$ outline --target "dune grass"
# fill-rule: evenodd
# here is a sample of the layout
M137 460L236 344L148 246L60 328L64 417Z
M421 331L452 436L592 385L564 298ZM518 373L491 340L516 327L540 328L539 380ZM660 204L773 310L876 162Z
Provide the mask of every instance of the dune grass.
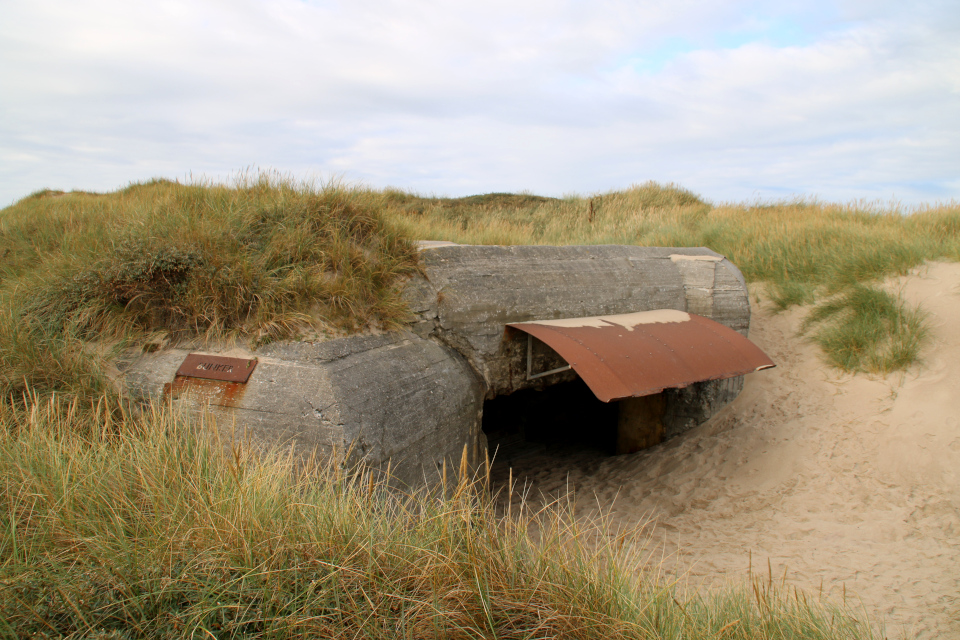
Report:
M230 187L210 184L188 185L161 180L132 186L114 194L40 194L22 201L0 216L4 281L18 277L22 288L29 289L28 312L57 327L68 324L89 335L100 335L129 327L215 335L232 331L262 339L290 336L287 325L343 323L352 329L374 323L394 324L402 316L394 280L416 270L414 247L384 224L380 215L382 196L377 192L333 184L317 187L261 174Z
M680 186L646 183L626 190L593 196L549 199L525 195L493 194L462 199L419 198L406 194L390 193L385 214L411 237L475 244L627 244L646 246L706 246L728 257L751 282L765 282L773 303L781 310L793 305L821 303L807 325L830 363L844 370L883 373L903 369L915 363L924 334L922 310L908 309L900 298L879 286L883 279L902 274L930 259L960 260L960 204L955 202L911 211L871 203L833 204L801 200L769 204L709 204Z
M867 620L854 611L814 601L767 578L754 578L749 588L733 588L708 596L687 593L648 569L640 531L610 535L602 523L575 522L567 505L558 502L538 511L498 515L483 482L451 471L447 487L401 495L367 476L332 465L301 463L280 451L266 452L236 445L229 450L166 406L121 415L50 399L33 398L27 406L0 404L0 483L4 505L0 517L0 636L50 638L401 638L645 638L828 639L876 637Z
M846 370L887 373L915 363L924 334L922 314L877 284L931 259L960 259L960 207L955 203L910 212L867 204L840 205L801 201L756 205L710 204L681 187L651 183L591 197L548 198L526 194L491 194L461 198L427 198L394 190L379 191L334 183L316 186L269 174L240 177L234 185L189 184L155 180L108 194L39 192L0 212L0 302L8 312L0 316L0 394L19 396L25 389L60 390L96 398L110 386L101 373L108 346L130 340L163 342L191 337L211 340L239 338L255 344L288 337L399 326L407 313L400 294L403 280L419 268L411 239L441 239L470 244L630 244L650 246L706 246L732 259L749 281L764 281L776 306L821 303L822 311L811 315L808 328L832 364ZM864 287L874 292L856 297Z
M903 300L885 290L856 283L817 305L804 321L805 328L822 325L814 335L815 342L821 346L828 361L839 369L850 371L888 371L905 369L916 361L924 339L928 332L922 310L908 307Z
M158 180L106 194L39 192L4 210L0 216L0 303L6 311L0 318L0 394L18 396L26 389L72 391L94 398L106 389L96 353L88 345L129 340L199 338L209 341L238 338L257 344L286 337L398 326L406 311L399 292L403 279L418 270L415 247L381 219L384 196L375 191L330 184L319 187L265 174L239 179L236 185L186 184Z

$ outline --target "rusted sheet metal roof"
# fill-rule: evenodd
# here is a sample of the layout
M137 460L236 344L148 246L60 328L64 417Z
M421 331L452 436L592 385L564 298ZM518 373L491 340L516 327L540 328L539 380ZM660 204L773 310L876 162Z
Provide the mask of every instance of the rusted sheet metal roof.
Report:
M637 397L658 393L664 389L685 387L695 382L728 378L776 366L755 344L733 330L705 317L668 309L629 314L513 323L506 325L525 332L547 344L569 363L600 400L607 402L628 397Z

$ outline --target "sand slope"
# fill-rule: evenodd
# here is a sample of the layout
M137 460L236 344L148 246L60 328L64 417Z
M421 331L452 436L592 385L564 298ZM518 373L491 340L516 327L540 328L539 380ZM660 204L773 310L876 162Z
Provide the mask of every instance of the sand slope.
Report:
M805 310L775 314L756 302L750 337L778 363L778 368L749 375L742 395L708 423L658 447L634 455L605 458L592 454L540 451L512 461L515 476L525 476L534 495L576 490L578 514L610 513L614 526L630 526L655 517L653 539L669 556L668 564L683 567L693 582L706 585L746 576L751 553L754 568L766 574L768 558L777 578L787 571L787 583L840 600L844 594L884 620L888 637L960 638L960 264L933 263L892 284L928 312L933 335L923 355L924 365L908 374L879 379L840 374L822 364L817 348L796 335ZM493 478L502 480L507 470L501 461Z

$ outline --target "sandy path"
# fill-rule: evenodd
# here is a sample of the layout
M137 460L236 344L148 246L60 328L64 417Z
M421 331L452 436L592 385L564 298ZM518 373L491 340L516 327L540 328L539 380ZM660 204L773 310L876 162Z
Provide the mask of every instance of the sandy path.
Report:
M525 477L533 493L555 495L570 486L577 494L577 514L609 513L613 526L632 526L654 517L653 538L675 565L678 545L682 552L680 564L694 583L708 585L747 575L749 560L766 575L768 558L775 576L787 575L787 584L840 599L844 593L884 620L888 637L960 638L960 293L960 264L931 264L899 282L906 297L928 311L933 335L923 355L925 365L906 375L879 379L841 375L822 364L816 347L796 337L803 310L774 314L755 303L750 337L778 363L778 368L750 375L740 397L706 424L658 447L633 455L606 458L586 453L536 452L512 462L515 476ZM494 480L503 480L508 470L500 463L494 470Z

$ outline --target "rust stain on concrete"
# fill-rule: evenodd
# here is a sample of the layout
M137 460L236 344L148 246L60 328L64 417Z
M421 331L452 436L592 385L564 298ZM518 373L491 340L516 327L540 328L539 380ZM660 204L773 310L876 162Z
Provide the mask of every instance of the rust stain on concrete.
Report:
M173 382L164 384L164 397L170 397L176 399L186 396L203 404L232 408L237 406L247 388L245 383L189 377L178 375Z

